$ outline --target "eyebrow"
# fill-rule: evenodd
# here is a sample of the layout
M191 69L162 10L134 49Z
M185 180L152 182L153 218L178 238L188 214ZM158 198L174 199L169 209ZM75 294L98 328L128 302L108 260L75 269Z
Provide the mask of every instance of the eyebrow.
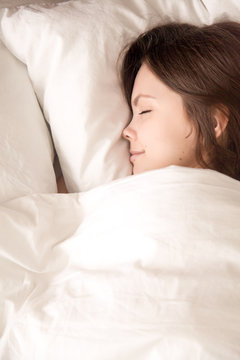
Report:
M139 94L138 97L137 95L133 101L133 105L136 106L137 106L139 99L142 97L154 99L155 99L157 98L149 95L141 94Z

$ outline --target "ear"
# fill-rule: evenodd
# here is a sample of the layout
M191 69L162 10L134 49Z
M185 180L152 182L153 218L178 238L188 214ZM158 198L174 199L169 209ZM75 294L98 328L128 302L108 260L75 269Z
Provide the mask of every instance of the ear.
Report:
M216 107L213 112L214 126L215 134L216 138L219 138L223 133L227 126L229 119L229 113L228 109L224 106L218 106L220 107Z

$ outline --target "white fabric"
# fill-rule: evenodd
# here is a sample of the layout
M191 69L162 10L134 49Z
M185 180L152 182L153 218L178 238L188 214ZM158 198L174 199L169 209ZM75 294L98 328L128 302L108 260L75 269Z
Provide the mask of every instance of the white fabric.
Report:
M41 111L30 81L27 70L25 65L15 58L4 45L0 41L0 202L12 199L30 193L47 193L56 192L56 181L53 166L53 147L49 132Z
M240 182L212 170L195 169L173 166L166 168L120 179L80 194L34 194L10 201L0 206L0 227L1 231L0 254L1 281L0 358L6 360L80 360L173 360L240 360L240 286Z
M0 8L6 7L19 6L29 4L38 4L38 5L42 3L46 5L47 4L53 4L61 2L65 2L67 0L1 0L0 4Z
M33 5L2 11L1 29L3 41L16 56L27 64L31 79L46 118L50 124L55 145L69 192L85 191L99 185L131 174L131 168L128 158L128 143L121 138L121 133L130 118L127 106L121 93L116 64L119 53L125 44L150 27L170 21L188 22L199 25L212 23L216 20L229 19L238 21L240 14L240 0L197 0L181 1L177 0L145 1L102 0L96 1L76 0L57 4L56 6L47 4L41 6Z

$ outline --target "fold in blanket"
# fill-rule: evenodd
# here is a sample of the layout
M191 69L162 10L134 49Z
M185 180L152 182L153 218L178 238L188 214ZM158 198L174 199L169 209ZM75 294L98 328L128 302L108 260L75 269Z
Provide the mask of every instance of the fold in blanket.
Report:
M1 306L0 329L0 358L9 360L56 359L113 360L172 359L176 360L199 359L238 360L240 355L240 286L240 182L213 170L194 169L175 166L123 178L82 193L68 194L34 194L3 203L0 207L0 264Z

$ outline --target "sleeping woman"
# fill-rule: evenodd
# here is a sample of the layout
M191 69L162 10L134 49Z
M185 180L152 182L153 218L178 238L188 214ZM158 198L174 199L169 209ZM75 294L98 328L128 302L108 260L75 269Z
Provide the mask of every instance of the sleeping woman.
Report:
M178 23L171 23L155 27L138 36L135 40L125 46L120 55L123 59L120 72L122 89L131 114L131 121L122 133L123 138L129 141L130 153L130 161L133 167L132 175L139 173L172 165L216 170L235 179L240 180L240 65L239 61L240 53L240 24L232 21L226 21L200 27L188 24ZM67 192L64 180L62 177L58 182L60 192Z

